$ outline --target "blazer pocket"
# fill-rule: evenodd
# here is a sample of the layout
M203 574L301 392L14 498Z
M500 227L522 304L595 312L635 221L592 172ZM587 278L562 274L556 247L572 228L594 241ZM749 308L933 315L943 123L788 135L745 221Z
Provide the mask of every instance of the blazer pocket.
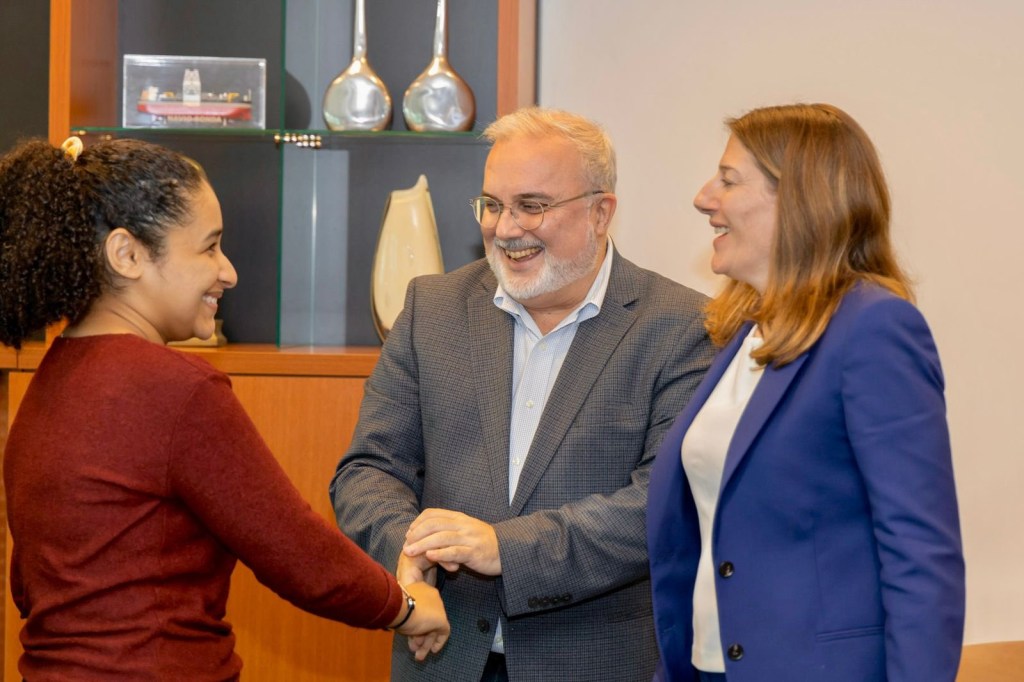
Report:
M816 640L820 642L827 642L839 640L880 635L884 633L884 626L874 626L846 629L820 633L816 634Z

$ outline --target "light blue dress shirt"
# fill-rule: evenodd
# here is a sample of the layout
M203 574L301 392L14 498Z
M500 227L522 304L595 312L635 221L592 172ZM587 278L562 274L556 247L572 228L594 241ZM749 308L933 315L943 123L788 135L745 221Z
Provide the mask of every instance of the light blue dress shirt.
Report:
M512 400L508 469L509 481L509 504L513 501L518 481L549 395L581 322L594 317L599 313L607 290L614 248L609 238L606 254L595 280L583 301L546 335L542 335L537 325L526 309L517 301L507 294L499 284L493 299L496 306L511 315L515 321L514 338ZM492 651L504 653L501 625L499 620Z

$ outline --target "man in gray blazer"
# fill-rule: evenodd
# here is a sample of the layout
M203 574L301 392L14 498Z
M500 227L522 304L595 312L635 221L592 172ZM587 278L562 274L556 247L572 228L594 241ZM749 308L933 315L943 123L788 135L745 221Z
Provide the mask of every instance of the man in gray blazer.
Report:
M470 202L481 227L487 257L448 274L418 278L409 285L404 308L385 343L377 367L368 381L352 446L339 464L330 490L340 528L403 581L427 580L439 586L453 630L446 648L420 663L396 640L392 661L392 680L484 681L650 680L657 660L646 555L644 519L649 468L668 426L693 393L714 354L701 322L704 296L627 261L615 251L607 232L616 207L614 151L604 130L586 119L563 111L528 108L500 118L484 132L493 145L486 163L481 196Z

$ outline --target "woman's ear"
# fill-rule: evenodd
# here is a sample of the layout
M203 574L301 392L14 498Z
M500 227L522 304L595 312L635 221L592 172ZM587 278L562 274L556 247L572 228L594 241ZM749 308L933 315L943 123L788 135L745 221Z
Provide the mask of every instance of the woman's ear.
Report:
M105 239L104 248L107 263L112 272L127 279L138 279L142 274L144 265L150 262L150 256L147 248L122 226L111 231Z

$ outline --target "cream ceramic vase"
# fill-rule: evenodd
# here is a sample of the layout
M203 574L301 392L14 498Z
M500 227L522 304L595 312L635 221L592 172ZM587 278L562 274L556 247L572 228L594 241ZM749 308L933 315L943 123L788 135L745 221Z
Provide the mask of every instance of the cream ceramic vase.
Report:
M444 268L434 212L426 176L421 174L412 188L392 191L386 204L371 274L371 303L375 327L382 340L386 338L403 307L407 286L414 277L426 274L439 274L444 272Z

